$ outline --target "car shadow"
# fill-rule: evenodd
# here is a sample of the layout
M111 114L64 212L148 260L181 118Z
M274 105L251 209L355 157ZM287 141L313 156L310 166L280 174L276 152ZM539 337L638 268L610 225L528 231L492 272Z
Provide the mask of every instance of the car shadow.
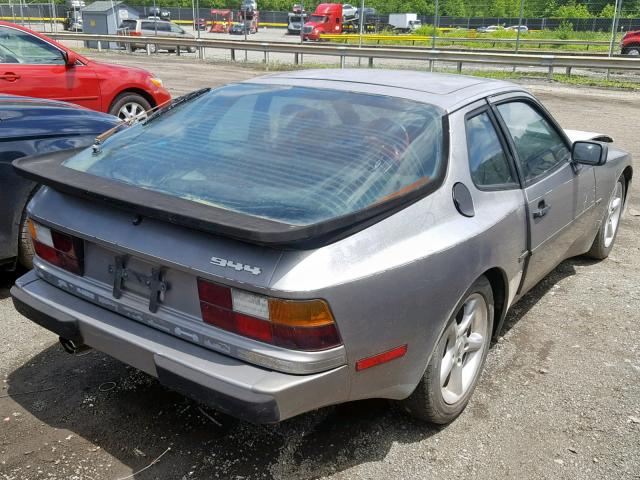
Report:
M57 429L68 430L89 441L135 471L149 465L153 459L171 447L161 461L135 478L180 478L192 471L196 478L284 478L310 479L322 477L364 463L383 460L395 442L406 443L420 442L437 433L441 429L412 419L395 403L379 400L361 401L320 409L274 425L253 425L204 407L160 385L157 380L102 353L94 351L73 356L63 352L60 346L54 345L37 354L8 375L8 395L41 422ZM576 258L564 262L524 297L508 314L502 334L508 332L559 281L576 273L575 266L590 264L590 260ZM472 401L464 415L486 417L486 412ZM426 454L435 461L438 452L431 448Z
M3 269L0 266L0 300L2 300L10 297L10 290L14 283L16 279L23 275L27 271L21 267L19 267L14 270Z
M499 335L502 336L506 335L518 322L524 316L536 305L538 301L557 285L562 280L576 274L575 266L587 266L596 264L600 261L583 256L568 259L562 262L519 300L508 312Z
M143 468L170 446L171 449L156 466L135 478L181 478L193 470L197 478L316 478L349 468L364 462L384 460L394 442L411 443L425 439L437 432L437 428L414 420L398 407L384 400L367 400L324 408L274 425L253 425L204 407L160 385L157 380L106 355L93 351L75 356L65 353L59 345L53 345L31 358L8 375L8 395L40 422L62 431L69 431L87 440L135 471ZM31 464L47 464L48 451L42 451L42 461L38 461L38 452L31 453ZM86 455L86 444L76 454ZM106 458L99 463L110 463ZM62 433L55 438L65 438Z

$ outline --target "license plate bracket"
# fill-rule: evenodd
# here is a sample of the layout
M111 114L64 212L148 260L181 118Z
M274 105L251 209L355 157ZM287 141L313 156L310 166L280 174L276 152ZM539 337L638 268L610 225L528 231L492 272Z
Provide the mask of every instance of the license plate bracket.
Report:
M113 285L113 297L117 299L121 298L123 290L126 290L125 281L135 282L149 290L149 311L155 313L158 309L158 305L164 300L165 294L169 287L168 283L164 280L165 274L165 269L161 267L152 267L150 276L127 267L128 257L127 255L116 256L113 265L109 265L109 271L112 275Z

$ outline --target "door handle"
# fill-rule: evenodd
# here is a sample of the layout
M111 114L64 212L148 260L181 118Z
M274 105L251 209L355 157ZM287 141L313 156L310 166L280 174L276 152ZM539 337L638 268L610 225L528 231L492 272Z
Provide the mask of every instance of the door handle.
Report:
M21 78L20 75L18 75L12 72L6 72L2 75L0 75L0 79L3 79L10 82L13 82Z
M541 200L538 204L537 211L536 209L533 213L533 218L541 218L545 216L548 212L550 209L550 205L546 204L545 200Z

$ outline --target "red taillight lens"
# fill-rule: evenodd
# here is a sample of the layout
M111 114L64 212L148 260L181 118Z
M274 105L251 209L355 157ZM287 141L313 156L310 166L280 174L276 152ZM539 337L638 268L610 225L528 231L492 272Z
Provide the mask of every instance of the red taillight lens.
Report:
M324 300L293 301L270 298L216 284L202 279L198 279L198 288L202 317L204 322L234 333L264 342L286 348L311 351L331 348L341 344L341 340L328 304Z
M141 32L136 31L132 31L128 34L131 36L142 36Z
M29 219L29 227L35 252L37 256L50 263L78 275L83 275L84 259L84 245L82 240L73 236L48 228Z

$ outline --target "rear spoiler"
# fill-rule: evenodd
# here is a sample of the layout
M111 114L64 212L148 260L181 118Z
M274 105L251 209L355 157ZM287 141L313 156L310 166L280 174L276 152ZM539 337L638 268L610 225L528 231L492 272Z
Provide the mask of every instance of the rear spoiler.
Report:
M439 176L428 183L383 202L375 203L360 211L311 225L295 225L253 216L143 188L64 167L63 162L85 148L77 148L21 158L13 161L13 166L20 175L61 192L118 208L143 217L153 218L220 236L228 237L248 243L280 248L309 249L335 242L378 222L438 189L444 180L445 168L441 168ZM444 154L448 157L448 147Z

